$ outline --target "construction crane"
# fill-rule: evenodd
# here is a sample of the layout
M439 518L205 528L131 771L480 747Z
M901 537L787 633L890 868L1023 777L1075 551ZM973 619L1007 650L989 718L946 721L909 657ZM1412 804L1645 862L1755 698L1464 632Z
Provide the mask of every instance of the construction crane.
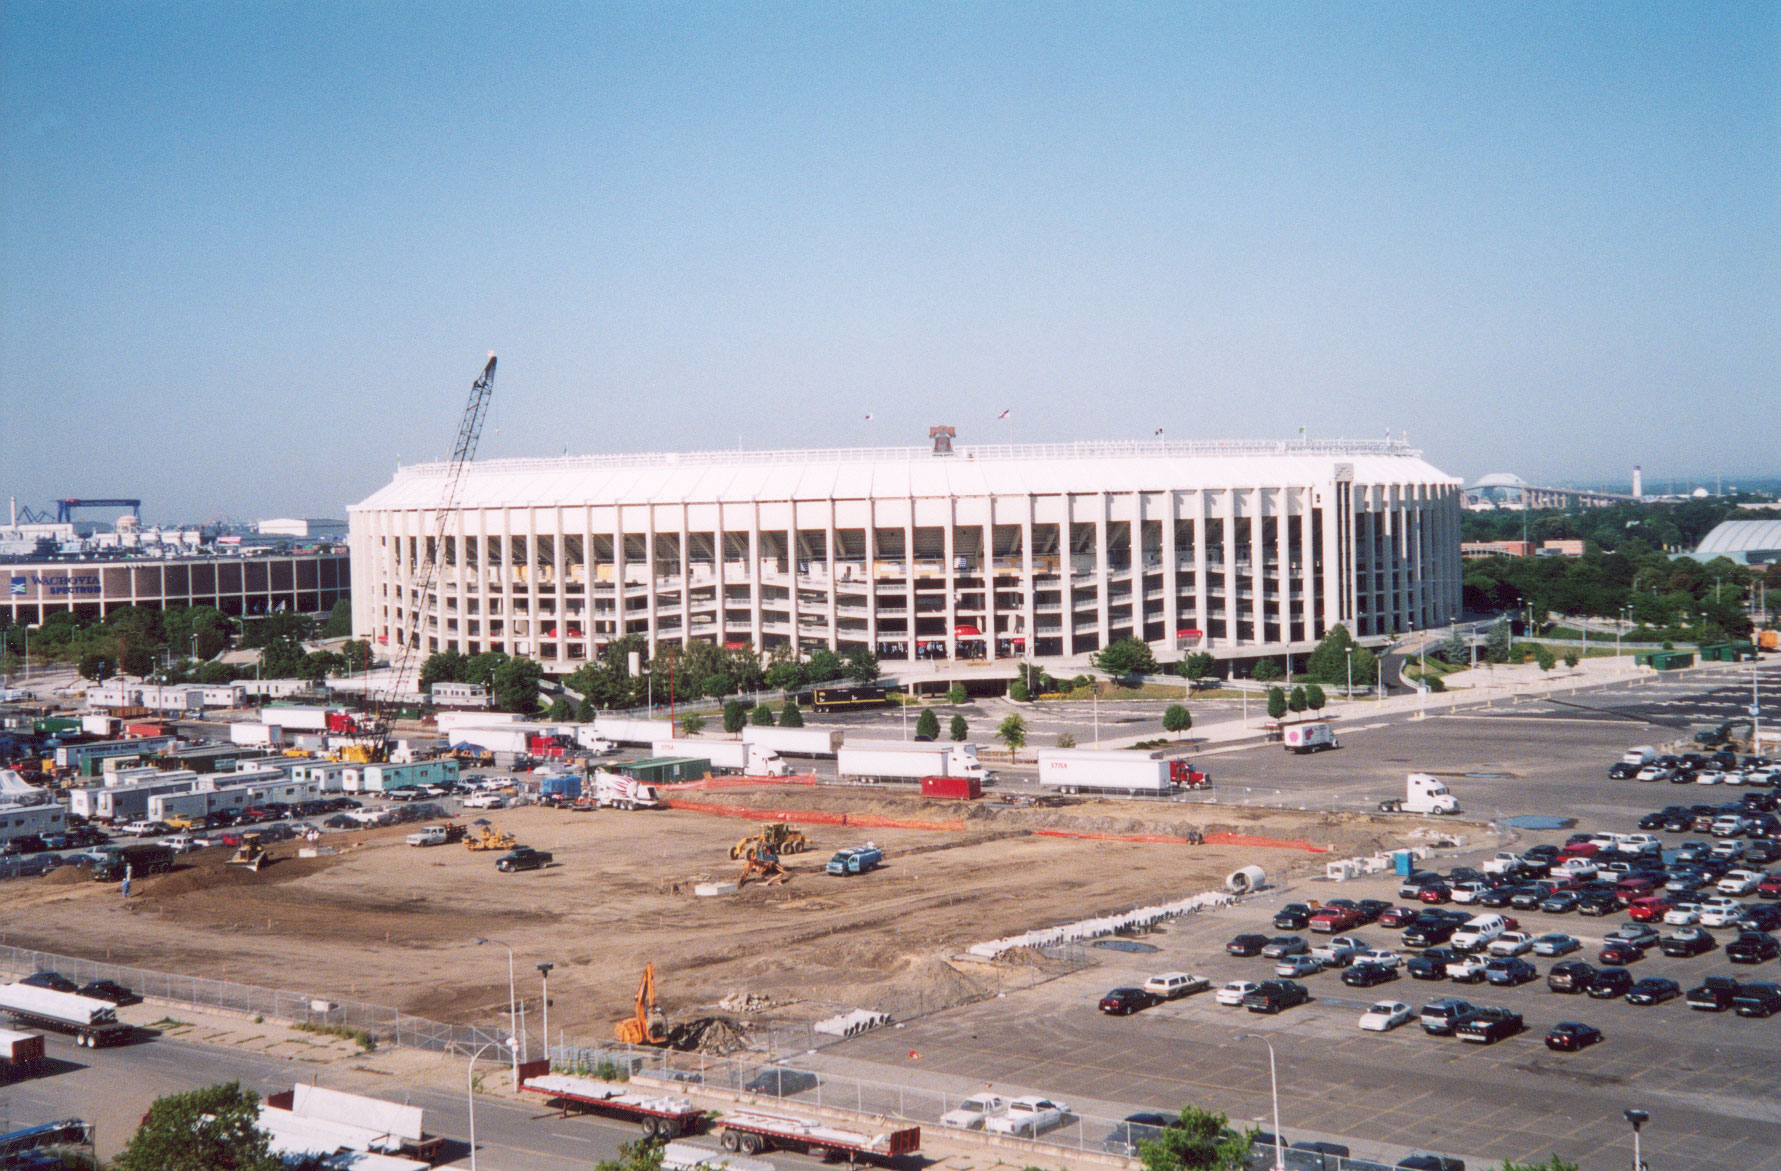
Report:
M668 1042L667 1020L657 1005L653 961L646 966L635 997L633 1015L616 1023L615 1035L621 1043L633 1045L665 1046Z
M418 553L407 597L399 599L404 623L413 627L411 634L399 626L400 643L389 684L372 697L368 734L360 740L352 756L381 761L386 750L387 713L396 707L398 689L420 653L424 615L429 609L427 598L432 590L449 523L458 510L464 474L475 453L493 390L497 358L491 350L484 370L471 386L431 527L420 535ZM456 556L460 565L465 561L461 549Z

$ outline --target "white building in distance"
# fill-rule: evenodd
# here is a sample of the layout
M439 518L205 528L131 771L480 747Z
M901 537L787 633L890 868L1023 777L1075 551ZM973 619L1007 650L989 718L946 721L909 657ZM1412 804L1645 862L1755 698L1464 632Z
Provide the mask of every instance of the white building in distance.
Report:
M1460 484L1404 445L1388 441L1120 442L952 447L950 428L935 428L935 448L672 453L486 461L469 466L443 542L431 531L444 489L444 463L401 467L392 482L349 511L355 634L391 648L418 637L420 652L496 650L537 659L551 672L570 672L623 634L642 635L650 649L694 639L764 649L794 640L800 649L872 647L884 661L1032 659L1063 664L1126 637L1146 641L1162 659L1200 648L1228 660L1308 651L1337 622L1364 640L1450 622L1460 610ZM438 557L436 581L424 602L414 595L422 556Z

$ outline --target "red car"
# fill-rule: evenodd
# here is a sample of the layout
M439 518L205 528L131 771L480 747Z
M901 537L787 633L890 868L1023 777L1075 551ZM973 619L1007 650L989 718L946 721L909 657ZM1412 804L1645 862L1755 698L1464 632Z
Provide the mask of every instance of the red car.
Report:
M1657 922L1672 908L1672 904L1665 898L1653 896L1634 898L1627 906L1628 918L1636 922Z
M1635 901L1651 896L1661 888L1661 883L1657 878L1640 875L1621 879L1615 886L1615 896L1624 908Z
M1593 858L1601 848L1599 844L1591 841L1568 842L1557 852L1560 860L1573 857L1582 858Z
M1429 904L1441 904L1451 901L1451 888L1444 883L1435 883L1422 887L1417 894L1419 901Z
M1756 888L1755 893L1759 898L1770 899L1781 899L1781 872L1776 872L1763 880Z

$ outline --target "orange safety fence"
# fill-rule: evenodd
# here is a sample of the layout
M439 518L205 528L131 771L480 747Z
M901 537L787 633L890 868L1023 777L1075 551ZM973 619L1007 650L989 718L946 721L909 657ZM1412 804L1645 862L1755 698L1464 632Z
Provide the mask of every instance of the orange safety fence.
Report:
M1318 846L1301 839L1280 839L1244 834L1221 832L1204 834L1205 843L1211 845L1232 845L1292 849L1315 853L1329 852L1329 847Z
M654 786L659 790L702 790L728 788L753 787L764 785L785 785L812 786L818 783L813 773L784 777L746 776L709 777L694 781L661 783Z
M1089 832L1079 832L1050 829L1039 829L1032 831L1034 835L1072 839L1161 844L1189 844L1191 840L1183 836L1160 834L1124 834Z
M964 829L963 821L932 821L890 818L861 814L841 814L816 811L781 810L769 811L748 807L669 799L664 802L669 808L720 816L734 817L762 821L782 821L790 823L940 831L955 831Z

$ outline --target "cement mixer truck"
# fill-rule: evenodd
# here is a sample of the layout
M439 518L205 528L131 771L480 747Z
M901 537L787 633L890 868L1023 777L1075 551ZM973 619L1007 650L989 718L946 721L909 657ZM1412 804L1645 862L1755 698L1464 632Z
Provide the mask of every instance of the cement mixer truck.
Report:
M1381 812L1438 815L1454 815L1461 812L1459 803L1440 779L1425 773L1410 773L1407 778L1405 798L1381 801L1378 807Z

